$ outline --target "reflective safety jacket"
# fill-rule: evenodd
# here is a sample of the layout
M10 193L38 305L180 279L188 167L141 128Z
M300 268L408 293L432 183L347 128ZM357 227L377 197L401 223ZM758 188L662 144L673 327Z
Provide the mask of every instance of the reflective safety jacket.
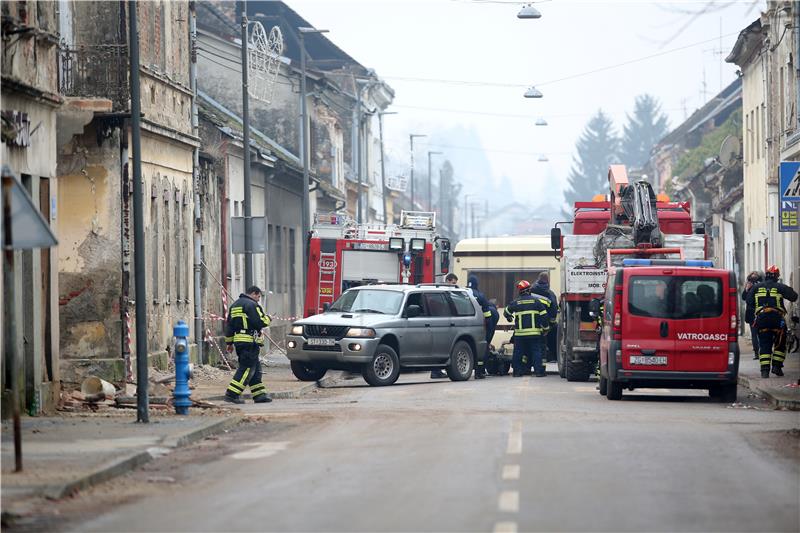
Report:
M245 294L240 294L239 298L230 307L226 323L225 341L229 344L234 343L253 343L263 345L263 340L260 336L261 329L270 325L271 320L263 311L260 304Z
M515 325L514 336L541 336L546 334L550 327L550 310L551 304L548 298L537 294L527 294L521 296L507 305L504 311L504 315L508 321L513 321Z
M787 314L784 299L794 303L798 298L798 294L790 287L777 281L771 280L766 280L753 286L747 295L747 305L748 309L752 309L755 315L769 311L777 311L783 315Z

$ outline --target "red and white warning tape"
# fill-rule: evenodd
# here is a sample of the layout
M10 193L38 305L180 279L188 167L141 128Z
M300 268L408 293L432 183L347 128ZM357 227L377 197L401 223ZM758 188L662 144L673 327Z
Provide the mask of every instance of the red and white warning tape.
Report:
M127 346L126 361L125 360L126 368L126 381L131 381L133 376L132 369L132 349L133 345L132 340L132 322L130 313L127 309L125 312L126 328L126 342Z
M225 364L229 371L232 369L223 350L219 346L215 337L211 333L210 329L206 329L205 341L213 345L217 350L222 360Z

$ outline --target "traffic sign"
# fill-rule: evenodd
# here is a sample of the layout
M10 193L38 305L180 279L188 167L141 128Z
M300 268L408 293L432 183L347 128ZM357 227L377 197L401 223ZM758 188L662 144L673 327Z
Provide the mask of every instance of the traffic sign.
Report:
M780 167L780 187L779 210L779 232L796 232L800 231L800 222L799 218L800 210L800 162L781 162Z

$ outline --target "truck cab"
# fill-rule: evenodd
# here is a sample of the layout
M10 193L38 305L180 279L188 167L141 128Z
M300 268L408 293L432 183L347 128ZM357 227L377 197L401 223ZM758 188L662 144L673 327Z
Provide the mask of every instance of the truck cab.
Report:
M603 315L600 345L600 393L611 400L621 400L623 388L687 388L708 389L711 396L730 403L736 400L739 357L737 338L738 308L735 274L731 271L713 268L712 261L657 259L624 259L621 267L610 268L603 304Z

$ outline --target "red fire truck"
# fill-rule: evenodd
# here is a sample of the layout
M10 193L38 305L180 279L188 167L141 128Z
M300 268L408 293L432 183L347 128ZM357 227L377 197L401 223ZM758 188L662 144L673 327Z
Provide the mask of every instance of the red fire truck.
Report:
M410 284L442 282L450 267L450 240L437 236L435 212L402 211L399 225L358 224L347 216L338 214L316 214L309 239L309 253L304 311L305 317L320 313L348 288L370 283L397 283Z

